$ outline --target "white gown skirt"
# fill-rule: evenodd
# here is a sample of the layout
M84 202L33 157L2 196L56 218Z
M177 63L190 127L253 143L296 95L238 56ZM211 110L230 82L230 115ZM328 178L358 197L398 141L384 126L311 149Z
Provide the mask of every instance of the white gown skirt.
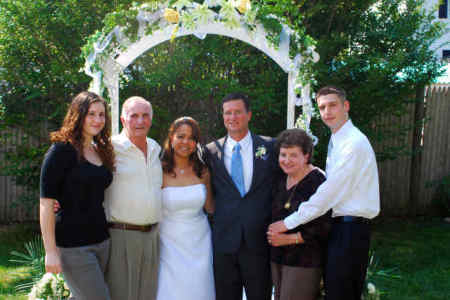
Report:
M211 231L207 218L203 211L203 207L206 197L206 188L202 183L188 186L164 188L162 192L163 206L163 216L160 226L160 265L157 298L159 300L215 300Z

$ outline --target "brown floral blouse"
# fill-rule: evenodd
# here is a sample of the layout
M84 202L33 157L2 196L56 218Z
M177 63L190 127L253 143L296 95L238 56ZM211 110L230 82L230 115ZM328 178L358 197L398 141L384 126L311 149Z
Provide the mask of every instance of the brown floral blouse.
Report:
M327 244L328 234L331 228L331 210L325 214L307 223L286 232L291 233L300 232L305 243L276 247L271 247L271 258L272 262L284 265L301 267L314 268L323 266L327 248ZM298 209L300 203L307 201L314 194L317 189L326 179L322 172L317 169L314 169L302 179L299 183L286 191L286 175L282 176L277 181L274 186L273 192L272 215L272 223L283 219ZM290 197L290 207L286 210L285 205Z

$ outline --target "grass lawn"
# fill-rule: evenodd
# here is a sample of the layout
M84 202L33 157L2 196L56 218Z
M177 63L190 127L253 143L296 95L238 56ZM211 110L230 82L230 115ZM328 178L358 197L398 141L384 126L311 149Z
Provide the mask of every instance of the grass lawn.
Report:
M385 292L380 299L400 300L404 299L415 300L450 299L450 224L444 222L440 219L428 219L418 218L414 219L387 219L380 221L373 225L373 231L372 248L378 261L378 268L382 270L393 269L393 274L400 275L400 279L375 278L374 282L376 286ZM26 300L26 295L15 295L14 287L27 279L27 268L17 266L9 261L11 257L10 253L13 249L23 251L23 244L29 241L36 233L36 226L25 225L5 226L0 226L0 300Z
M13 257L9 254L13 249L21 252L25 252L24 243L29 242L36 233L36 226L30 225L0 225L0 300L24 300L28 298L24 295L16 295L15 288L16 285L27 281L29 277L28 268L23 266L17 266L17 264L8 261Z
M381 269L395 268L394 273L402 277L398 279L388 280L380 279L375 281L376 286L387 292L381 299L399 300L404 299L413 300L450 299L450 223L446 223L439 219L417 219L405 219L385 220L381 223L375 225L372 242L372 247L378 260Z

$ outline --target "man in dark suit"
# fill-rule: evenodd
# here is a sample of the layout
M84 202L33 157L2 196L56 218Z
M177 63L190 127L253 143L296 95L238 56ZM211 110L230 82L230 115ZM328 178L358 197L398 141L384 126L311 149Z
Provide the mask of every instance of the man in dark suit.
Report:
M224 124L228 132L227 136L206 145L206 156L212 175L211 179L214 193L215 207L213 226L214 267L217 300L242 300L243 286L248 300L266 300L271 298L271 285L269 255L269 246L266 239L266 231L271 219L271 203L272 175L274 167L273 142L271 138L263 137L250 133L248 125L252 115L248 99L244 94L235 93L227 95L222 101Z

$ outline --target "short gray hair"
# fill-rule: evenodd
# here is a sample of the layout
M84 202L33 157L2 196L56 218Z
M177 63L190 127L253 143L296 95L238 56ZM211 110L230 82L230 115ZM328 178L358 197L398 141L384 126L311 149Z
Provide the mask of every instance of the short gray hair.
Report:
M128 108L132 103L137 102L144 102L148 104L150 108L150 117L152 120L153 116L153 111L152 106L150 102L144 98L139 96L132 96L125 100L125 101L122 106L122 111L121 116L126 117L128 112Z

